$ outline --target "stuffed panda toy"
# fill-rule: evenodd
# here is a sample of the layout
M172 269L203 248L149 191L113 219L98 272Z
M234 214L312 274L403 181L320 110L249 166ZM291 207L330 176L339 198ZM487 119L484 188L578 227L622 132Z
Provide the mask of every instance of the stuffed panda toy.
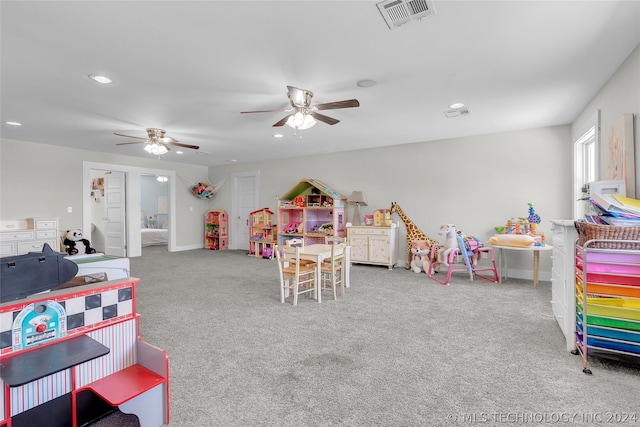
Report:
M81 242L85 247L85 254L91 254L96 253L96 250L90 246L89 240L83 238L82 230L78 229L73 230L67 230L65 234L64 245L67 247L66 252L70 255L74 255L78 253L78 249L76 247L76 242Z

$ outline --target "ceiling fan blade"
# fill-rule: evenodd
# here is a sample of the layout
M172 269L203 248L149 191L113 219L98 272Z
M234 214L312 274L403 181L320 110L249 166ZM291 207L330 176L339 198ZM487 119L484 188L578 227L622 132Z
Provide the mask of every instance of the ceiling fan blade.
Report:
M283 126L292 115L291 113L290 115L288 115L273 125L271 126L274 127L279 127Z
M146 142L147 138L145 138L134 136L126 135L114 132L114 135L125 137L138 139L145 140Z
M199 146L186 144L180 143L176 141L172 142L168 142L169 145L178 146L176 147L181 147L198 150L200 148Z
M322 110L337 109L346 108L359 107L360 105L358 99L351 99L347 100L333 102L320 104L313 106L318 110Z
M245 111L241 112L241 114L256 113L276 112L282 112L287 111L289 110L281 109L276 109L272 110L263 110L249 111Z
M146 140L144 141L127 142L123 143L118 143L115 145L124 145L139 144L147 142Z
M313 95L311 91L298 88L291 86L287 86L288 90L288 96L293 107L308 107L310 106Z
M321 121L327 124L332 125L339 123L340 121L336 119L330 117L316 112L310 112L309 114L317 120Z

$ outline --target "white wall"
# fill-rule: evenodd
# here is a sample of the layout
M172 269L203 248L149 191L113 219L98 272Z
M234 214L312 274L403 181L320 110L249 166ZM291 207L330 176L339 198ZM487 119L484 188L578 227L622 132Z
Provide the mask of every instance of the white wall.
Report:
M208 167L151 159L123 156L28 142L0 139L0 218L7 219L47 216L59 217L61 230L81 228L86 236L90 235L90 217L83 218L83 210L90 209L89 185L90 175L84 180L85 165L94 165L94 170L107 170L112 169L126 171L128 184L127 207L132 210L130 223L139 225L140 207L140 176L149 173L161 173L166 170L175 171L176 181L169 183L176 188L175 216L176 224L175 250L192 249L202 247L204 214L210 207L210 201L195 198L188 189L188 183L200 181L207 177ZM72 207L72 213L67 212L68 207ZM136 257L140 252L131 254Z
M623 114L630 113L634 114L635 161L636 168L635 179L636 197L640 196L640 176L638 172L640 165L640 127L637 116L640 112L640 44L630 55L593 99L585 108L581 115L574 122L572 130L573 136L578 136L577 131L581 126L597 109L601 109L601 134L600 179L607 179L608 163L608 143L612 126Z
M454 223L461 229L486 241L495 232L494 227L505 223L507 219L528 216L528 202L534 202L536 210L543 219L540 230L548 234L550 230L549 219L565 219L571 217L570 181L572 156L569 125L546 128L419 143L285 160L211 168L210 175L215 181L233 173L245 170L261 170L260 205L276 211L275 195L283 194L302 178L315 178L347 196L354 190L364 190L369 206L361 208L361 215L370 214L377 209L389 209L392 201L397 202L414 223L428 236L440 241L441 237L437 233L443 223ZM509 259L516 275L518 269L528 270L521 275L530 278L531 254L523 254ZM213 200L214 208L225 208L231 205L231 189L224 186ZM400 257L404 263L406 250L406 231L401 223L401 242ZM541 260L542 280L550 271L550 262L548 258ZM349 208L349 216L353 216L353 208ZM394 221L400 220L394 215Z

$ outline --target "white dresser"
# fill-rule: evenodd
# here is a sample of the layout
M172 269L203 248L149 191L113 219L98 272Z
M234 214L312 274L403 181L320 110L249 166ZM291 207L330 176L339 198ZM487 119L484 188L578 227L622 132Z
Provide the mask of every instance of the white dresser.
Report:
M551 220L552 249L552 276L551 280L552 288L552 312L566 339L566 348L569 352L575 349L575 275L575 243L578 237L573 220Z
M58 224L59 222L57 218L27 218L16 220L0 220L0 257L12 256L25 254L29 252L40 252L46 242L54 251L60 251L60 244L58 236Z
M347 227L347 234L348 242L351 247L351 262L356 263L380 265L386 265L391 270L398 261L398 229L395 223L389 227L361 226L351 226Z

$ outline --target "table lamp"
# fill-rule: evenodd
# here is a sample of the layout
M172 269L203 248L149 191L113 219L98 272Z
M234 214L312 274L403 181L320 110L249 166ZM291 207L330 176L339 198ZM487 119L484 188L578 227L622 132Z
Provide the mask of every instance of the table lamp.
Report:
M348 198L348 203L355 205L355 209L354 213L353 224L355 226L360 226L360 212L359 208L362 204L362 206L367 206L367 200L365 194L361 191L353 191Z

